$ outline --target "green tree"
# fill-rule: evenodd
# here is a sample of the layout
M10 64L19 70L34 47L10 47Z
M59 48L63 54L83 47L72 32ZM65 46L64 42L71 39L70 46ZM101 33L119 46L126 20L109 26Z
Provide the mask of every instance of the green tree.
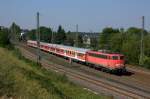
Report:
M109 44L110 46L110 50L114 52L121 52L122 46L122 34L120 33L115 33L117 34L112 34L110 40Z
M35 40L36 40L36 31L37 30L34 29L30 30L27 34L28 39Z
M83 47L83 42L82 35L80 34L78 34L77 45L77 47Z
M111 35L115 33L119 33L119 29L114 29L110 27L105 28L103 30L101 34L100 32L100 38L99 40L100 44L99 42L100 46L99 44L100 49L110 49L110 44L109 46Z
M41 27L40 28L40 37L41 41L50 43L51 42L52 32L51 28L48 28L43 26Z
M140 45L140 41L138 35L134 34L129 34L128 33L127 38L122 45L122 52L125 56L128 63L134 64L138 64L139 62L140 48L139 43Z
M149 34L145 36L144 39L144 56L145 54L144 61L144 65L145 67L150 69L150 42L149 44L150 40L150 34Z
M149 58L150 56L150 34L149 34L145 36L144 37L144 50L145 56L146 54Z
M59 25L56 36L55 40L56 38L56 43L59 44L64 44L64 43L66 39L66 35L65 30L61 27L63 26Z
M128 28L126 32L129 34L135 34L139 36L141 36L142 29L134 27L129 27L131 28ZM144 35L147 35L148 33L145 29L144 31Z
M48 28L43 26L41 27L40 28L40 41L45 42L46 42L50 43L51 41L52 32L51 28ZM37 31L36 33L37 30L35 29L30 30L27 34L28 38L32 40L36 40L36 39L37 33L36 35Z
M98 50L98 45L97 47L98 43L98 40L95 38L91 38L91 48L94 50Z
M74 44L74 39L73 32L72 34L69 30L68 33L66 35L66 40L65 44L71 46L75 45Z
M10 33L9 29L5 28L3 29L1 29L0 32L0 46L3 46L4 47L10 44L10 34L8 33Z
M20 36L21 30L20 26L18 25L14 22L13 22L11 26L10 25L10 29L12 34L12 39L14 40L18 40Z

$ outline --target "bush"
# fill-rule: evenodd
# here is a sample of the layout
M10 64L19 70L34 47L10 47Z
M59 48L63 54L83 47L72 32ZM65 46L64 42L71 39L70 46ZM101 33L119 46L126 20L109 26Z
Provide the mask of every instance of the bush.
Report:
M149 69L150 69L150 57L145 56L144 59L144 67L145 67Z
M4 47L10 44L9 37L9 30L8 29L4 29L0 31L0 46L3 46Z

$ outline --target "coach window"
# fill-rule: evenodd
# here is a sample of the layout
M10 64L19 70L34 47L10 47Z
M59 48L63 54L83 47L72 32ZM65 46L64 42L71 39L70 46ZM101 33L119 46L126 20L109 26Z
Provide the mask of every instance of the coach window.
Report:
M82 57L84 54L78 53L78 56Z
M102 56L100 53L99 58L103 58L103 54Z
M74 55L74 52L72 50L72 55Z
M72 51L70 51L70 55L72 55Z
M104 55L104 58L107 59L108 59L107 55Z
M100 54L97 56L100 58L104 58L104 56Z
M124 58L124 56L120 56L120 60L123 60Z
M92 56L91 53L88 53L89 56Z
M77 53L78 56L80 56L80 53Z
M96 54L91 53L91 56L96 57Z
M114 60L118 60L118 56L112 56L113 61Z
M111 57L109 56L106 57L109 59L111 59Z

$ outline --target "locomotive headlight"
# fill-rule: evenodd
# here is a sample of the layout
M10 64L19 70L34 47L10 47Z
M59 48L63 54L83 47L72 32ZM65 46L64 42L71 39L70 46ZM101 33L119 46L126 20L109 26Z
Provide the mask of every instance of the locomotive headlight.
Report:
M120 66L120 64L116 64L116 66Z
M116 64L117 67L121 67L125 65L122 64Z

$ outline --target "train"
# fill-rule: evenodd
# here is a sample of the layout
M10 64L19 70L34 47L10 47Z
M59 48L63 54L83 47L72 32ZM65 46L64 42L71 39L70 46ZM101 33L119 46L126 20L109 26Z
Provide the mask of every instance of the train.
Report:
M90 49L80 48L69 46L62 45L56 44L47 43L43 42L40 42L40 46L39 46L41 50L64 57L65 57L72 60L76 60L76 61L84 63L89 65L89 64L99 68L104 71L105 69L105 71L114 72L125 72L126 70L124 55L123 54L115 53L104 50L95 51ZM27 44L28 46L36 48L37 46L37 41L31 40L27 40Z

